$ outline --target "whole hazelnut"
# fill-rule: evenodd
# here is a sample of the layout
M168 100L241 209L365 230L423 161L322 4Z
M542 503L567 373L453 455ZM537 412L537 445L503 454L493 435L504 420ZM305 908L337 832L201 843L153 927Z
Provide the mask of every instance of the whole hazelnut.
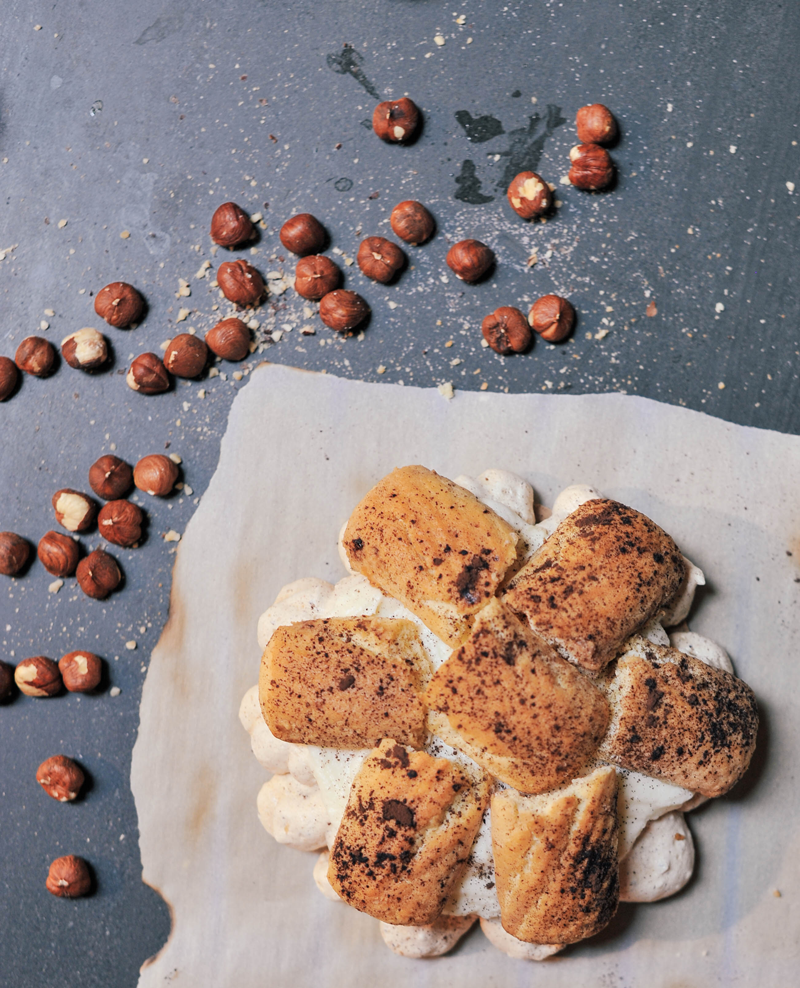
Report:
M147 352L136 357L133 361L126 377L126 382L131 389L146 395L152 395L162 393L168 390L170 386L170 378L162 361L155 353Z
M605 144L610 143L616 138L618 131L616 120L611 112L605 105L597 103L580 108L576 115L576 126L578 139L584 144Z
M85 780L84 774L78 764L71 759L63 755L52 756L41 763L36 772L36 780L50 797L61 802L66 802L75 800Z
M406 261L406 257L400 247L385 238L375 236L367 238L361 242L357 255L357 263L363 274L371 279L385 284L391 281L403 267Z
M117 457L109 454L102 456L89 468L89 483L95 494L106 500L115 500L124 496L129 491L133 484L132 468L126 463Z
M12 395L16 388L19 378L17 367L11 359L5 356L0 356L0 402L4 401Z
M370 313L370 309L366 301L358 294L348 290L339 289L326 294L320 302L319 314L324 324L330 328L340 332L351 330L364 321Z
M553 200L551 191L547 183L537 173L530 171L525 171L517 174L509 185L507 193L509 203L516 213L527 220L544 215L551 209Z
M301 256L317 254L324 249L327 243L327 234L325 228L312 214L302 213L294 216L285 222L281 228L279 235L282 244L288 251Z
M42 656L36 656L25 659L16 666L14 677L16 684L22 693L28 696L42 698L55 696L61 689L62 681L58 666L53 660Z
M78 563L76 574L78 583L84 593L94 599L103 600L117 588L121 581L122 575L116 560L111 556L102 550L95 550Z
M12 696L14 687L14 668L10 664L0 661L0 704L6 701Z
M570 182L575 186L581 189L591 191L603 189L610 184L614 175L614 167L612 159L605 149L596 144L582 144L574 146L570 152L570 159L572 163L568 176Z
M144 300L137 290L130 284L122 282L115 282L107 285L98 292L95 298L94 307L96 313L110 325L116 328L125 328L139 321L144 311Z
M551 293L536 300L530 310L528 320L532 328L544 339L549 342L559 342L569 335L573 327L575 318L575 310L569 301Z
M244 359L250 351L251 335L248 326L241 320L235 317L230 317L222 320L206 333L205 341L211 351L220 358L231 361L238 361Z
M208 348L204 341L191 334L185 333L177 336L172 340L166 350L163 362L169 372L181 378L194 378L201 374L205 368L208 361Z
M93 500L83 493L70 489L63 489L53 494L52 503L55 513L56 521L70 532L85 532L93 526L97 511L97 505Z
M299 295L307 299L317 300L337 288L341 277L340 269L331 259L323 255L311 255L300 259L297 263L295 273L295 289Z
M409 200L400 203L393 208L390 218L390 223L393 231L399 238L413 246L421 244L428 240L433 234L435 229L435 222L429 211L419 201Z
M396 143L408 141L414 136L420 121L420 111L413 101L406 97L393 101L385 101L378 104L373 113L373 128L378 137L387 142Z
M453 272L461 279L468 282L474 282L480 279L491 267L494 261L494 255L490 248L481 242L473 239L467 239L454 244L447 253L446 262Z
M111 543L125 547L131 547L140 541L142 529L143 514L140 508L127 500L121 499L108 502L102 507L98 516L98 529L101 536Z
M78 544L71 538L55 531L48 531L38 543L37 554L39 559L47 571L53 575L62 578L71 575L75 570L78 564L80 553Z
M71 692L89 692L97 687L102 677L102 660L93 653L78 650L68 653L59 660L58 666L66 689Z
M46 377L53 371L56 361L56 352L51 343L42 337L31 336L24 339L17 349L15 356L16 366L22 371L36 377Z
M137 488L153 496L167 496L173 489L179 475L178 466L168 457L162 454L150 454L139 460L134 469L134 482Z
M225 297L230 301L244 307L258 305L265 293L264 283L259 272L247 262L241 259L221 264L217 271L217 282Z
M211 239L220 246L231 248L245 243L253 238L255 234L255 229L249 216L236 204L232 202L227 202L220 205L215 211L212 217L210 231Z
M27 540L13 532L0 532L0 574L8 576L14 576L24 568L30 556L31 547Z
M496 352L503 355L522 352L528 348L532 339L532 334L525 315L515 307L503 306L484 318L481 327L483 336L491 348Z
M92 888L92 877L88 865L84 859L73 855L69 855L55 859L50 866L46 882L46 887L49 892L57 897L74 898L88 895Z
M106 338L94 328L86 327L66 337L62 342L61 347L62 355L69 366L86 371L92 371L103 365L108 360L108 351Z

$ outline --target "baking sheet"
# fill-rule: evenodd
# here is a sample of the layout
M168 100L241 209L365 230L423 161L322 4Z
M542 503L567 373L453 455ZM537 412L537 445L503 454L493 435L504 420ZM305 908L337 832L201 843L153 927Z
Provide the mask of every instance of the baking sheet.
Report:
M173 931L167 946L141 970L140 988L183 982L199 988L362 984L444 986L613 984L762 986L791 984L800 954L800 798L793 777L800 751L800 702L795 692L795 666L800 640L800 438L737 426L692 411L622 395L574 396L459 393L448 402L435 390L361 383L263 364L234 401L215 477L179 544L168 623L151 660L144 689L131 780L139 818L144 880L160 890L173 911ZM705 570L708 583L690 619L691 627L721 643L759 698L762 720L758 749L748 776L730 795L689 814L699 856L694 878L682 894L658 904L623 905L606 932L543 963L516 961L495 950L475 928L450 955L429 962L395 956L382 944L377 921L321 897L310 874L317 856L277 846L256 818L256 794L268 776L255 760L237 716L239 702L258 675L257 619L284 584L307 575L335 581L344 575L335 544L341 523L370 486L395 466L419 462L451 477L495 467L517 472L531 482L545 505L566 485L582 481L645 512L672 534L686 555Z

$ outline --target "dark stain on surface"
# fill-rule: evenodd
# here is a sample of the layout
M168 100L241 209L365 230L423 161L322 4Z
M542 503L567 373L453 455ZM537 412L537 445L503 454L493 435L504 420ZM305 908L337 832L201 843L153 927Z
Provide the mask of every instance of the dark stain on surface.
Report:
M141 35L133 42L137 45L143 45L152 41L157 43L162 41L171 34L176 33L182 27L184 16L182 12L168 15L162 15L156 19L156 21L143 31Z
M455 118L465 131L468 140L474 143L483 143L505 133L502 123L497 119L489 115L474 117L466 110L455 111Z
M362 70L363 56L349 44L345 44L340 53L331 53L326 56L326 63L331 70L339 74L352 76L375 100L380 100L380 95Z
M561 107L549 103L544 117L537 113L529 117L528 126L509 131L510 145L505 151L496 152L502 157L507 158L503 174L497 183L497 190L505 190L516 175L522 171L536 171L546 142L558 126L567 122L561 114Z
M481 190L481 180L477 177L475 165L472 160L468 159L463 162L460 174L455 177L457 189L454 195L455 199L471 204L481 204L488 203L494 200L494 196L485 196Z

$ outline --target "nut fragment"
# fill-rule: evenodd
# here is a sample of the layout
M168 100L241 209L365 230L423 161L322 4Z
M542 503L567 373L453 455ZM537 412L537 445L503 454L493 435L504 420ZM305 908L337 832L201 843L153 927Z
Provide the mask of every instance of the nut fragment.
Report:
M570 152L570 158L572 165L568 174L569 181L575 186L581 189L591 191L603 189L611 183L614 175L614 167L612 159L605 149L596 144L582 144L574 146Z
M16 366L22 371L36 377L46 377L53 371L56 361L56 350L46 339L36 336L31 336L24 339L17 349L15 356Z
M62 680L57 664L51 659L41 656L36 656L25 659L16 666L14 677L16 683L21 692L28 696L40 698L51 697L57 694L62 686Z
M548 212L552 207L552 194L546 182L537 173L530 171L523 171L516 175L510 184L507 193L509 203L516 213L526 220L541 216Z
M385 141L393 143L406 142L413 138L420 121L420 111L413 101L406 97L393 101L385 101L378 104L373 113L373 128L378 137Z
M63 656L59 661L58 666L66 689L71 692L89 692L97 687L102 677L102 660L93 653L82 651L73 651Z
M97 505L93 500L83 493L70 489L63 489L53 494L52 503L55 513L56 521L63 527L72 532L84 532L91 528L94 522L97 510Z
M446 262L453 272L461 279L468 282L474 282L480 279L490 268L494 261L494 255L490 248L481 242L473 239L466 239L453 245L448 252Z
M102 550L95 550L79 562L76 573L78 583L85 594L94 599L103 600L118 587L122 577L118 564L114 558Z
M36 779L50 797L61 802L66 802L75 800L85 780L84 774L78 764L71 759L63 755L52 756L41 763L36 772Z
M16 366L12 360L5 356L0 356L0 402L9 398L15 390L19 379L19 375Z
M575 312L570 302L556 295L551 294L542 297L535 301L529 313L528 321L534 330L544 339L549 342L559 342L569 335L573 327L575 318Z
M184 333L177 336L172 340L166 350L163 363L168 371L181 378L194 378L201 374L208 361L208 348L203 340L189 333Z
M245 243L253 238L255 234L255 229L249 216L236 203L226 202L217 207L212 217L210 231L210 235L213 241L221 246L231 248Z
M281 228L279 235L282 244L285 248L293 253L301 256L317 254L323 250L327 243L327 234L324 227L312 214L302 213L294 216L285 222Z
M384 284L390 282L404 266L406 261L405 255L399 246L382 237L373 236L367 238L361 242L357 255L357 263L363 274L372 279Z
M366 319L370 312L370 308L364 299L358 294L348 290L339 289L326 294L320 302L319 314L324 324L330 328L340 332L348 331L356 327Z
M73 855L69 855L55 859L50 866L46 882L46 888L52 894L58 897L72 898L81 897L89 894L92 887L92 879L88 864L81 858Z
M30 556L31 547L27 540L13 532L0 532L0 574L8 576L14 576L24 568Z
M224 359L232 361L242 360L249 352L251 338L249 329L243 321L234 317L230 317L221 321L205 334L205 342L215 355Z
M98 529L101 536L111 543L125 547L132 547L140 541L142 532L143 514L138 506L124 499L110 501L102 507L98 516Z
M401 239L413 246L421 244L428 240L433 234L435 229L435 222L429 211L419 201L409 200L400 203L394 207L390 217L390 222L393 232Z
M122 460L112 455L103 455L89 469L89 484L96 495L107 500L115 500L125 495L130 489L133 484L132 468Z
M168 457L162 454L150 454L139 460L134 469L134 482L137 488L153 496L167 496L173 489L179 475L178 466Z
M239 259L221 264L217 271L217 281L221 290L228 300L244 307L255 306L260 302L265 293L264 283L259 272L246 261Z
M597 103L580 108L576 115L576 125L578 138L584 144L606 144L614 141L618 132L617 123L612 113L605 105Z
M339 267L329 258L323 255L311 255L300 259L297 263L295 273L295 289L303 298L317 300L337 288L340 282L341 274Z
M48 531L38 543L37 554L39 559L47 571L53 575L62 578L71 575L77 567L80 553L78 544L71 538L55 531Z
M95 370L104 364L108 358L108 351L106 338L94 328L86 327L66 337L61 343L61 352L66 362L73 368L88 371Z
M127 384L132 389L146 395L153 395L167 391L170 386L170 378L163 363L155 353L147 352L136 357L133 361L126 377Z
M484 318L481 328L483 336L491 348L500 354L505 355L522 352L528 348L532 339L532 334L525 315L515 307L503 306Z
M98 292L94 304L95 312L110 325L116 328L126 328L133 323L138 323L144 311L144 300L137 290L130 284L123 282L115 282L107 285Z

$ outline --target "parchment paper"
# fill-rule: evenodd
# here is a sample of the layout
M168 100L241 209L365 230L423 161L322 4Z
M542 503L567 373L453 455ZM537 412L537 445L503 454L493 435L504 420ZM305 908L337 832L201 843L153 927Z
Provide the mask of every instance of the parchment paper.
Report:
M800 798L796 781L800 738L796 667L800 642L800 438L732 425L694 412L635 397L459 394L449 403L434 390L365 384L264 364L234 402L216 473L179 546L169 620L150 663L142 698L140 731L133 755L132 785L139 816L144 880L160 890L173 910L173 934L163 951L141 971L140 988L177 983L199 988L293 988L349 985L432 986L546 985L784 986L795 982L800 948ZM344 575L335 546L340 525L370 486L395 466L419 462L451 477L498 466L526 477L546 505L569 483L584 482L647 513L668 531L710 580L690 619L691 627L721 643L759 698L763 723L753 767L732 794L688 815L699 853L695 877L683 894L654 905L624 905L606 932L544 963L513 961L493 947L474 929L451 955L429 962L400 958L383 945L377 921L321 897L311 875L316 856L277 846L256 818L256 795L267 775L252 755L237 716L240 699L258 676L257 618L286 582L308 575L335 581Z

